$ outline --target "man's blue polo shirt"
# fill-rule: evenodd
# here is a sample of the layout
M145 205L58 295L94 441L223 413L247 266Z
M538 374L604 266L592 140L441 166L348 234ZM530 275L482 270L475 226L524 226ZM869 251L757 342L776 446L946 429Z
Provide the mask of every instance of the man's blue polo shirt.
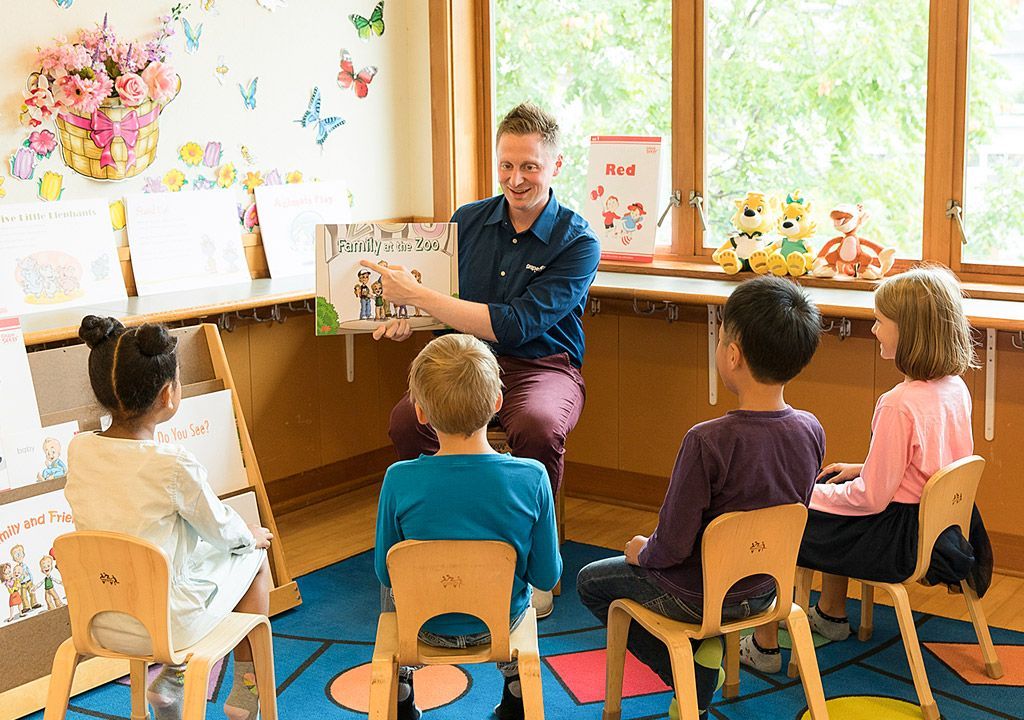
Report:
M488 305L491 323L497 342L492 344L497 354L526 358L538 358L566 352L574 366L581 367L585 346L582 319L588 290L595 276L600 258L600 244L586 220L572 210L559 205L553 192L549 190L549 202L530 229L517 234L509 218L506 198L502 195L461 206L451 219L458 224L459 250L459 298Z

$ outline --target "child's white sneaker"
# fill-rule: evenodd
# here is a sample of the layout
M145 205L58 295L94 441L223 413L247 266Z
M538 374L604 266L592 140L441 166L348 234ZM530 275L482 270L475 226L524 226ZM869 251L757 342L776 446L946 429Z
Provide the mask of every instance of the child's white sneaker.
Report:
M537 619L541 619L549 616L553 611L553 607L554 601L552 592L540 590L536 588L532 588L531 606L535 608Z
M807 610L807 617L811 630L832 641L843 641L847 639L851 633L851 629L849 623L848 618L834 618L821 614L816 605Z
M762 648L756 644L753 634L740 638L739 657L740 663L766 674L780 673L782 666L781 652L778 648L767 650Z

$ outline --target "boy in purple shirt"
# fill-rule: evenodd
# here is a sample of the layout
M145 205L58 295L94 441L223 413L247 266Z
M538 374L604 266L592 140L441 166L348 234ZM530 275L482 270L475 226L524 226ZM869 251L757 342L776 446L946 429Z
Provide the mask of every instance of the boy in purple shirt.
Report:
M695 425L683 438L656 528L650 538L638 535L626 544L624 555L591 563L580 571L577 582L580 599L603 624L607 624L609 605L617 598L630 598L672 619L700 624L703 612L701 542L704 528L718 515L796 502L807 504L825 451L824 432L814 415L788 407L783 398L784 386L808 364L818 346L821 324L819 311L796 283L767 275L738 285L724 307L715 364L725 386L738 396L739 408L717 419ZM722 620L741 618L768 609L775 597L774 581L765 576L754 576L738 582L725 597ZM699 709L705 714L720 681L722 645L719 637L693 643ZM671 662L665 646L637 623L631 623L627 648L672 687ZM669 717L678 717L674 698Z

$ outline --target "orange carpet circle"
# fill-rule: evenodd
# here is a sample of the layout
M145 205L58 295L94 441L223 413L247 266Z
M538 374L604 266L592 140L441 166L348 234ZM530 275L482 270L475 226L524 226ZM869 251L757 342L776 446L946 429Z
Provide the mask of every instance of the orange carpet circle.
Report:
M462 697L468 691L470 684L469 676L457 666L438 665L423 667L415 672L415 693L417 706L422 710L429 710L446 705ZM339 674L329 685L329 696L338 704L345 708L356 712L365 713L369 712L370 663L354 667Z

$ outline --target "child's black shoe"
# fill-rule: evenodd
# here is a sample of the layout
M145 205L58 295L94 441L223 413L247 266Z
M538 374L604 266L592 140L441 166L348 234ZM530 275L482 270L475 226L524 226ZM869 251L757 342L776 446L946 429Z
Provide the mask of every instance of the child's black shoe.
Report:
M413 675L412 671L402 668L399 672L399 677L397 711L397 720L419 720L421 716L421 711L415 704L413 681L412 677Z
M494 715L500 720L524 720L524 709L519 674L505 678L502 698L500 704L494 708ZM513 692L513 688L518 691L518 695Z

